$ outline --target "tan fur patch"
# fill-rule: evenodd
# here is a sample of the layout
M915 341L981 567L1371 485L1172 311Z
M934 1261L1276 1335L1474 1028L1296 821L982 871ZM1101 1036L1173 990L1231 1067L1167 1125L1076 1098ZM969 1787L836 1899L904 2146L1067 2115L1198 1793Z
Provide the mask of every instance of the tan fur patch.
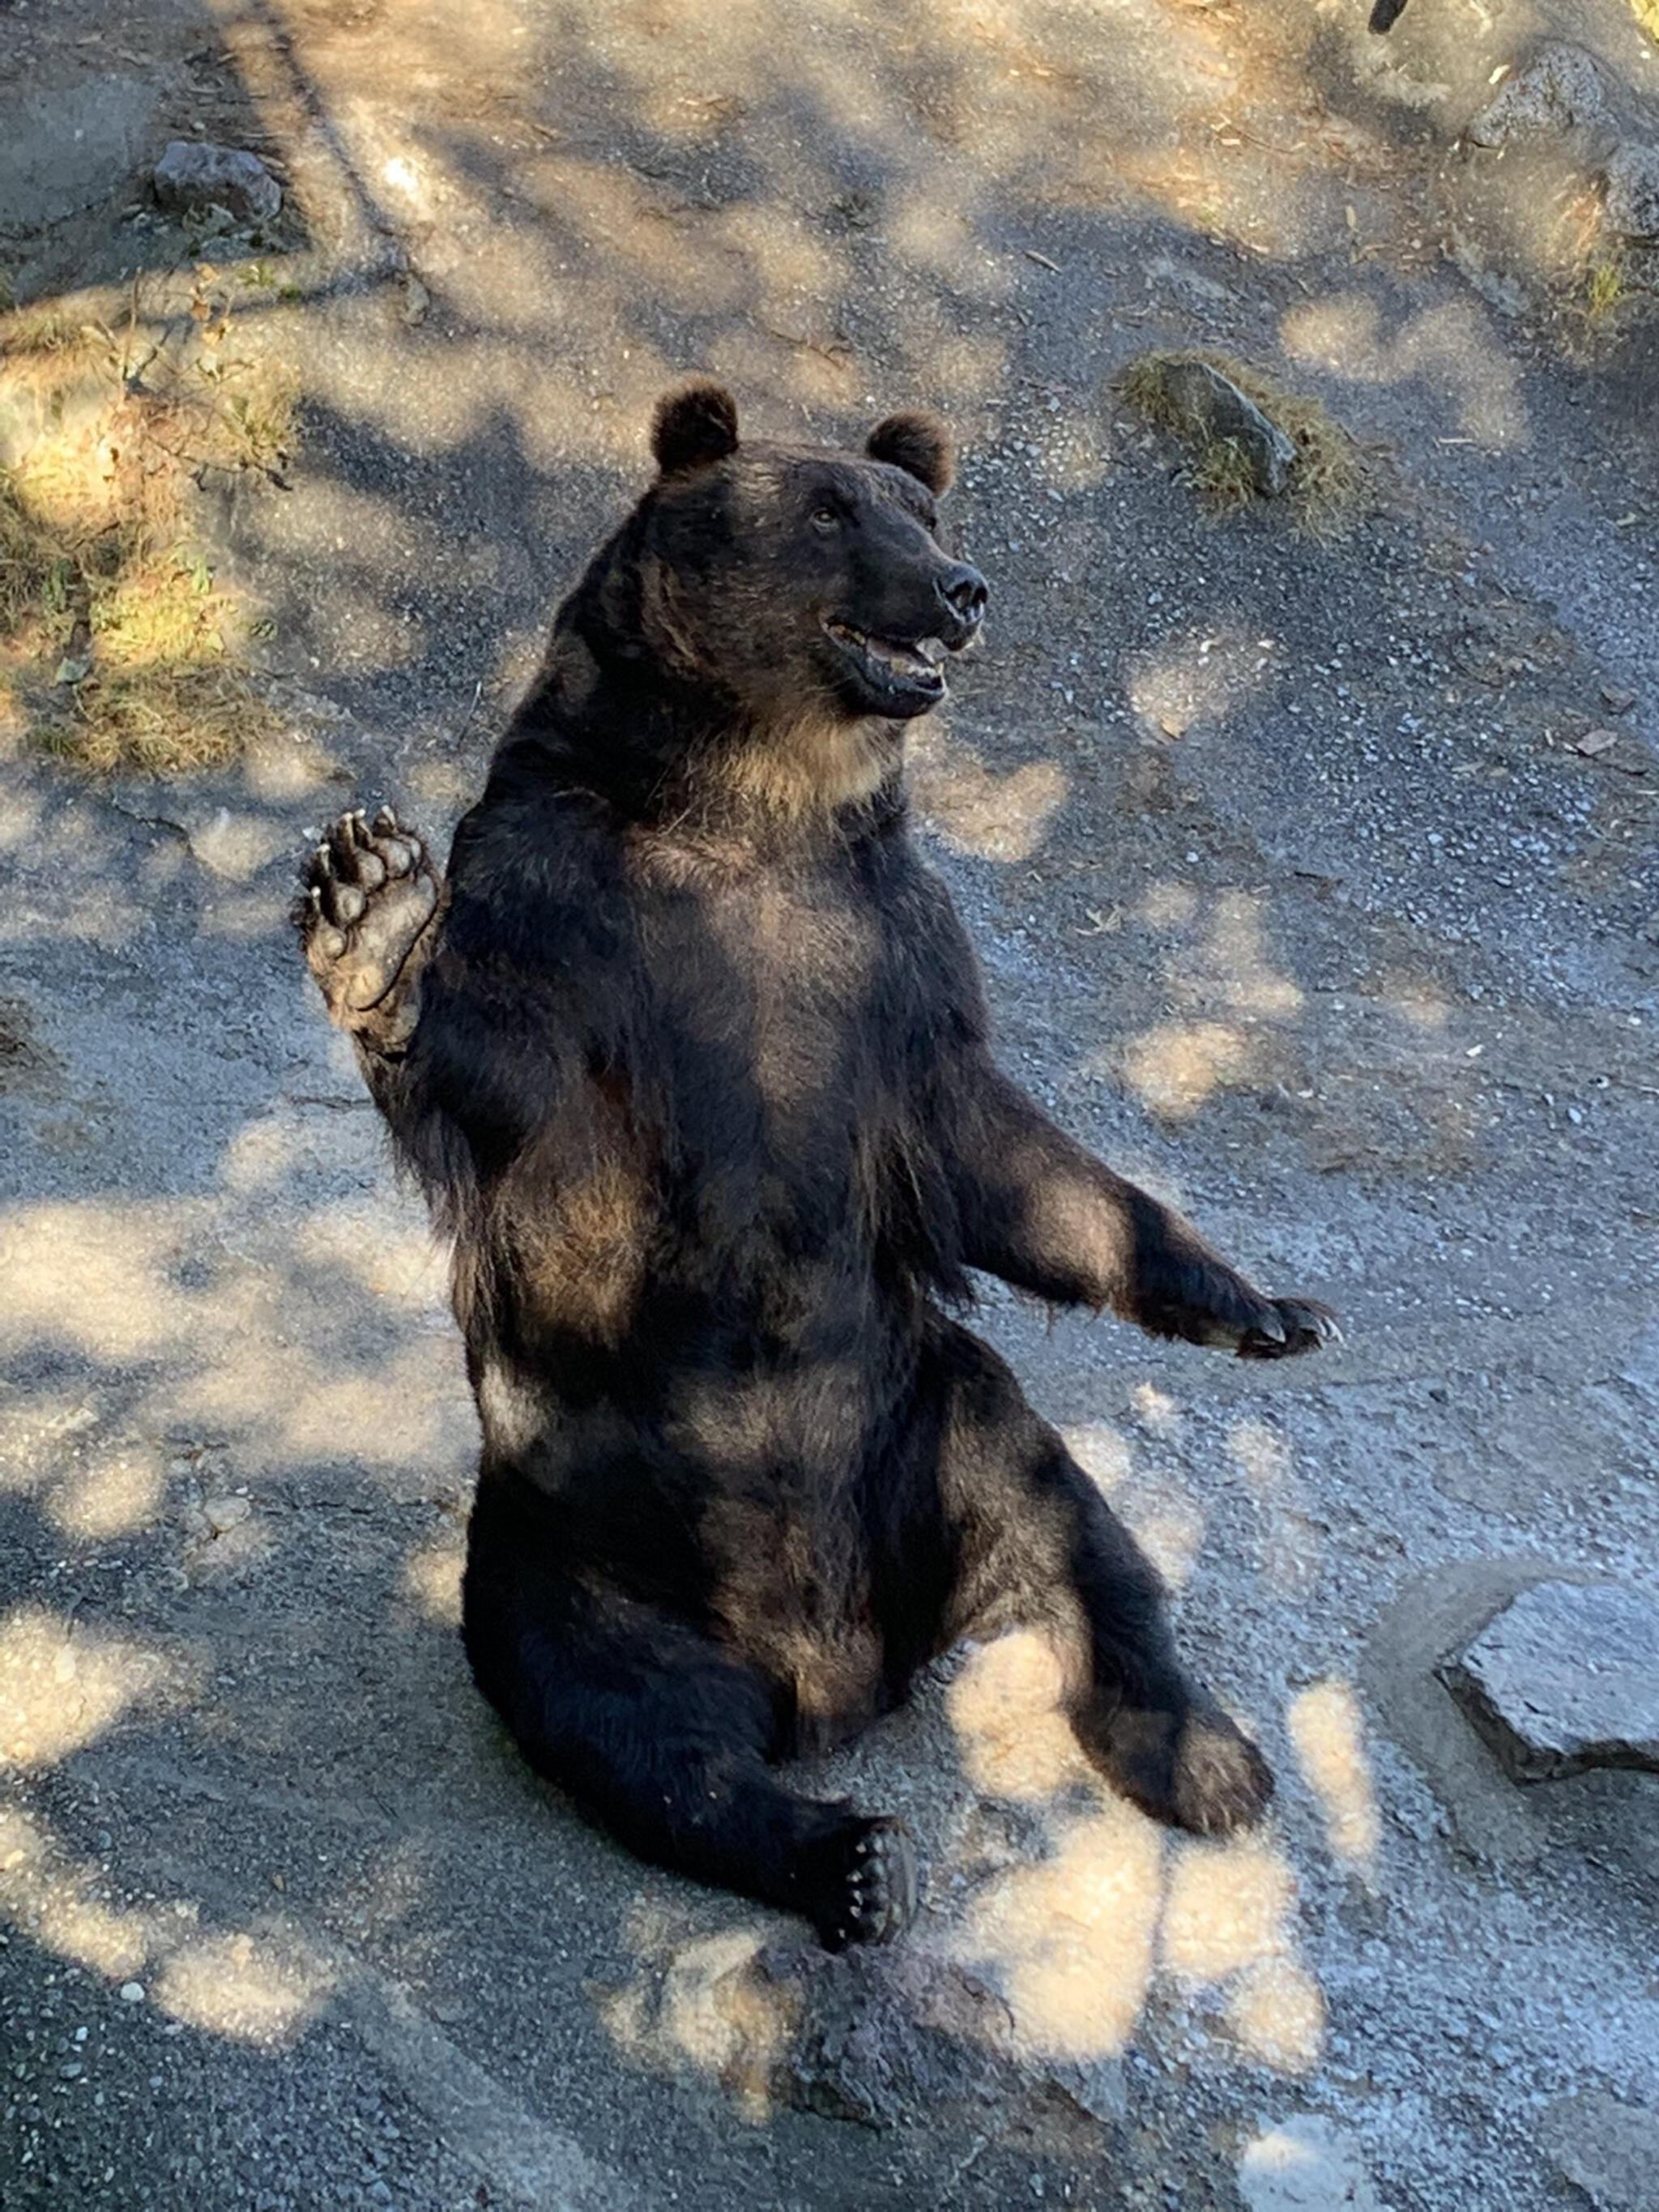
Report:
M520 1247L526 1272L542 1286L538 1303L540 1316L556 1326L570 1328L602 1343L619 1342L630 1327L644 1282L653 1221L648 1182L635 1159L597 1160L586 1175L566 1181L545 1218L520 1226Z
M732 752L726 772L735 789L778 811L793 816L826 811L871 798L902 760L902 742L875 718L854 720L820 711L765 732Z

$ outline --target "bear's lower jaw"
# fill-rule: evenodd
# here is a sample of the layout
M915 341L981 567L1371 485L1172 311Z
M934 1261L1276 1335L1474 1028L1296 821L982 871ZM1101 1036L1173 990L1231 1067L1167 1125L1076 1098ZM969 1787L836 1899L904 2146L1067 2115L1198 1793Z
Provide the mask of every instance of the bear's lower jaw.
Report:
M947 648L942 640L930 636L912 643L871 635L843 620L833 619L823 623L823 631L857 682L865 711L896 719L907 719L925 712L945 698L948 687L940 665Z

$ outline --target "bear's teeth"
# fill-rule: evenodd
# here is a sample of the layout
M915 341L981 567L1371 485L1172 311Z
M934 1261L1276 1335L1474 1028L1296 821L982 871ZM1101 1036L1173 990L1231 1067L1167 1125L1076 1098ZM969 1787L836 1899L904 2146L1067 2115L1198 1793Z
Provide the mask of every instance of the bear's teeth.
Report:
M937 678L939 662L944 659L946 648L939 639L929 637L913 646L896 641L874 637L841 620L830 620L824 624L830 636L855 648L896 676Z
M890 668L907 673L933 673L933 664L921 650L894 641L884 641L872 648Z

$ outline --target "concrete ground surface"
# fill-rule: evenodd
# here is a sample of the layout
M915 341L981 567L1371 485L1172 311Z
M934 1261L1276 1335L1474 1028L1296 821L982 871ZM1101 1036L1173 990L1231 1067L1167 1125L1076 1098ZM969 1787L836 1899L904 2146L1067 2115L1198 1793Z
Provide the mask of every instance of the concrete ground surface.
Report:
M185 235L133 210L166 139L202 132L279 163L289 230L232 286L236 340L298 371L303 434L292 475L217 500L219 559L269 611L263 672L283 727L233 772L172 784L76 782L9 737L0 817L0 2203L198 2212L460 2212L460 2207L1380 2207L1408 2212L1659 2206L1659 1784L1638 1772L1512 1785L1434 1679L1435 1663L1541 1573L1653 1586L1659 1547L1659 1166L1656 321L1639 289L1598 318L1578 290L1600 149L1581 131L1477 154L1461 137L1501 70L1565 35L1596 55L1620 134L1659 140L1659 53L1622 0L1415 0L1387 41L1367 37L1363 0L14 0L0 12L0 256L21 300L177 283ZM902 404L939 407L963 444L957 532L994 586L988 641L915 747L917 805L987 962L1007 1063L1113 1162L1172 1194L1252 1273L1340 1309L1346 1346L1284 1369L1245 1367L986 1293L981 1319L1168 1572L1186 1646L1272 1753L1281 1791L1268 1829L1223 1848L1166 1837L1092 1783L1054 1717L1049 1660L1022 1638L951 1656L907 1712L810 1785L907 1814L928 1868L915 1936L882 1960L823 1960L792 1923L638 1867L529 1778L469 1685L453 1626L474 1431L437 1253L295 961L283 924L296 854L341 806L392 797L443 842L583 551L641 483L650 401L688 370L726 376L757 428L840 441ZM1217 346L1322 399L1366 457L1370 490L1343 532L1312 540L1273 506L1218 521L1110 386L1138 349Z

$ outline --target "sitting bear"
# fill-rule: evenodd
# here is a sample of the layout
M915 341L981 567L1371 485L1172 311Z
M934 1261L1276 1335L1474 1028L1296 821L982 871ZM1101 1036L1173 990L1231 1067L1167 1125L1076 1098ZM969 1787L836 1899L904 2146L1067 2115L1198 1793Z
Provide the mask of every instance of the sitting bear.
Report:
M1263 1358L1310 1351L1336 1333L1322 1307L1255 1290L1178 1217L1069 1139L994 1064L977 966L947 891L912 846L902 776L906 726L945 697L945 661L975 639L988 586L942 545L937 510L954 465L945 431L920 413L883 421L859 455L742 440L730 394L701 384L663 401L653 424L658 477L557 612L546 658L455 837L445 881L393 815L345 817L313 859L298 913L307 959L454 1253L453 1295L483 1437L463 1589L465 1644L477 1680L534 1766L642 1856L805 1916L830 1948L894 1937L915 1910L915 1862L902 1824L800 1795L774 1766L839 1742L902 1698L916 1670L960 1638L1038 1624L1066 1654L1066 1712L1085 1753L1113 1784L1157 1818L1212 1835L1257 1819L1273 1789L1265 1761L1178 1660L1155 1571L1001 1360L956 1319L981 1269L1047 1301L1112 1310L1150 1332Z

